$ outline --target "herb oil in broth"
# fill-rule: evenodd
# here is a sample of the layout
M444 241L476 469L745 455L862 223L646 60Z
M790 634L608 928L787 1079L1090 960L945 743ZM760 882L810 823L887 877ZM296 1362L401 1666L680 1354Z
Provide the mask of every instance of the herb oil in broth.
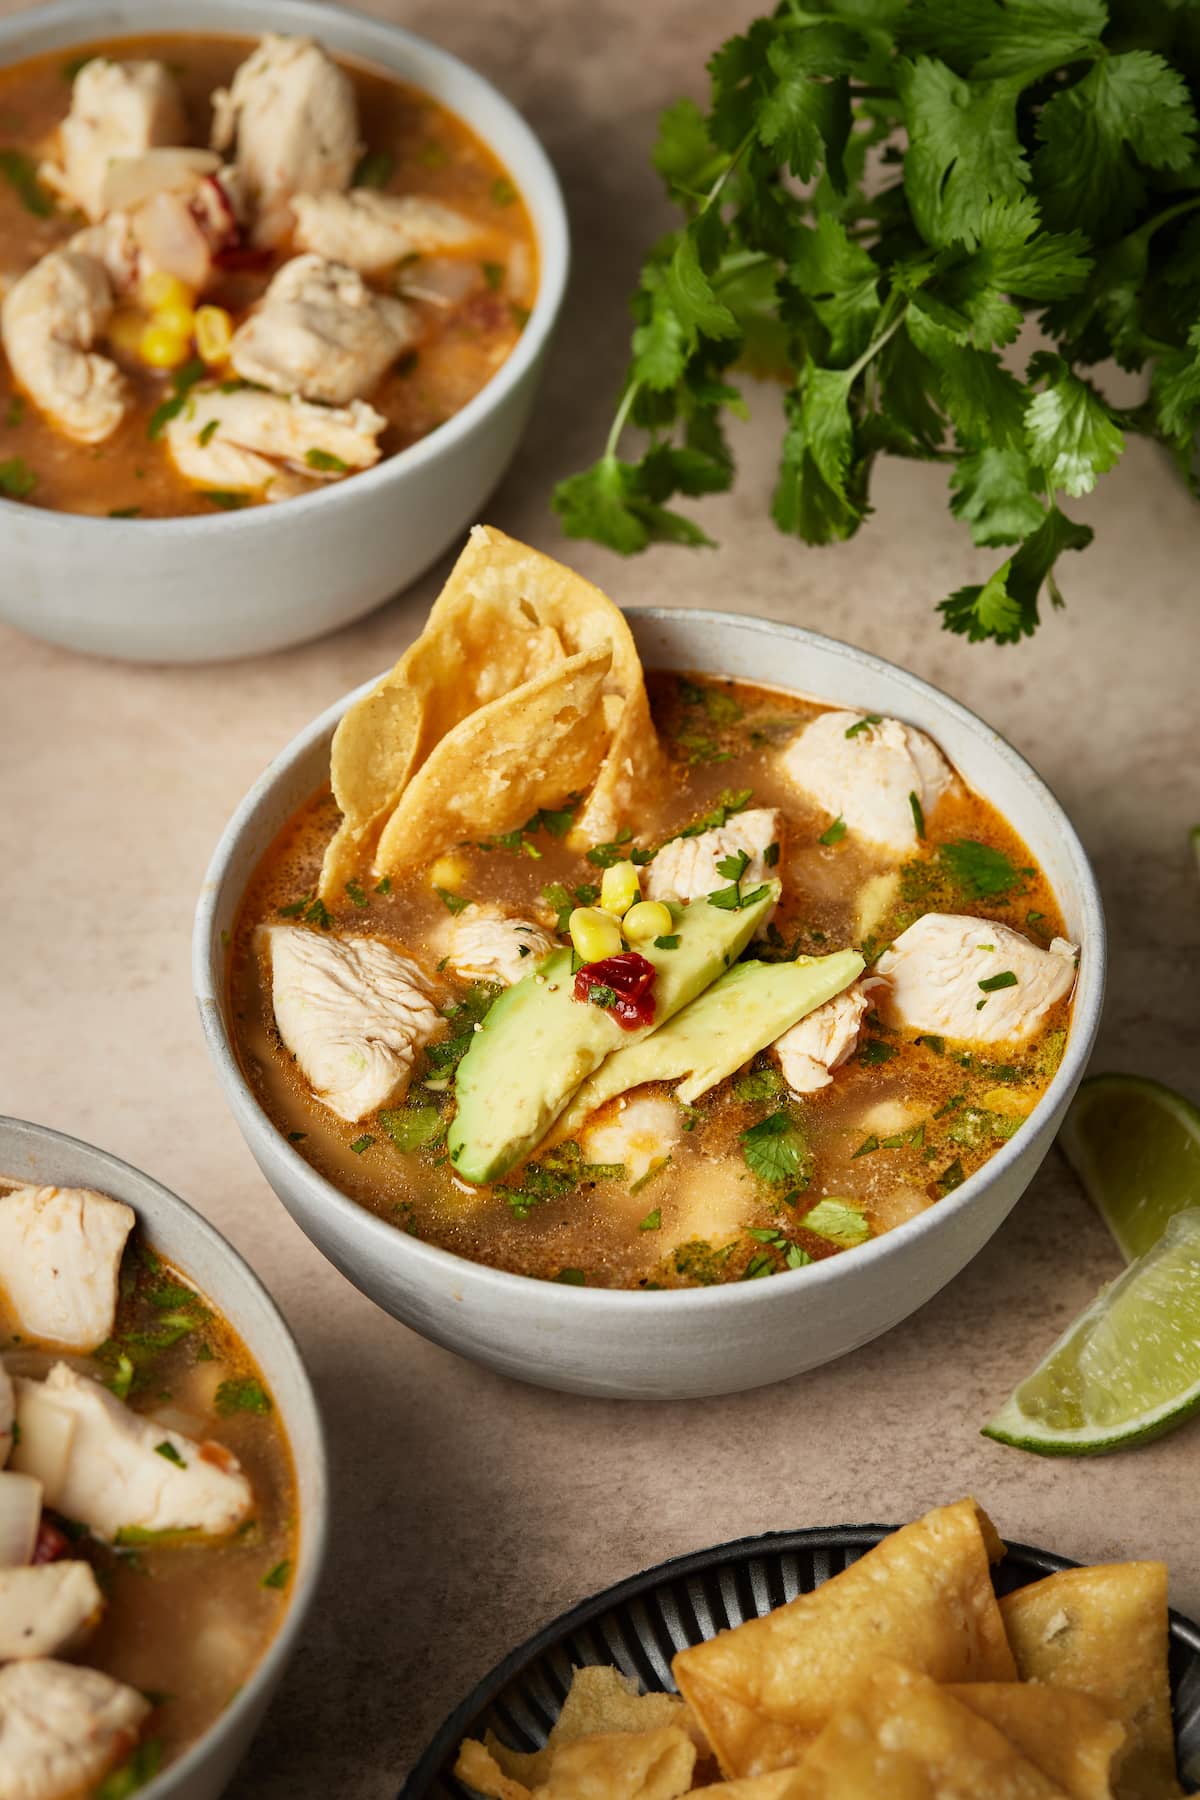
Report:
M243 1067L267 1113L303 1156L342 1191L395 1225L461 1255L525 1275L597 1286L661 1288L754 1278L837 1254L916 1215L962 1182L1011 1136L1045 1089L1064 1047L1070 1002L1059 1002L1029 1044L984 1051L886 1028L871 1011L858 1050L823 1090L794 1100L767 1053L688 1107L669 1163L633 1185L560 1151L538 1156L488 1189L458 1180L442 1145L451 1099L438 1066L418 1066L403 1109L347 1126L315 1100L275 1028L268 980L252 937L258 924L290 919L322 929L378 935L434 970L447 905L423 870L397 881L351 883L344 902L329 911L312 899L324 851L340 816L328 790L299 811L264 857L245 898L230 951L231 1006ZM655 845L708 816L747 806L779 808L782 818L780 862L783 897L766 941L746 954L771 960L858 946L870 964L906 926L927 911L950 911L1003 921L1044 947L1064 929L1054 896L1023 843L994 808L960 782L940 802L916 853L906 862L834 826L778 770L778 751L826 705L749 683L649 673L653 716L669 759L668 775L639 808L639 840ZM465 874L447 903L478 898L546 922L598 897L604 862L626 857L628 843L577 854L545 826L486 847L468 843L455 851ZM998 853L1001 891L981 897L937 851L962 840ZM468 1032L500 989L456 980L447 972L451 1039ZM868 882L893 875L884 907L864 931L860 912ZM818 1216L821 1233L801 1223L823 1199L836 1204ZM670 1094L669 1084L651 1084L637 1092Z
M369 280L380 291L401 292L421 320L420 347L401 357L367 398L389 421L379 444L385 459L419 440L458 412L491 378L515 346L534 300L537 283L536 237L522 198L502 164L462 120L425 94L371 67L338 57L353 82L366 152L359 166L358 184L436 200L506 234L513 244L506 264L484 260L470 266L467 289L447 305L405 291L421 264ZM229 82L258 40L236 35L158 34L93 42L0 68L0 277L10 282L87 223L34 179L37 164L70 105L72 77L90 56L161 60L176 79L186 105L190 144L208 145L211 120L210 94ZM176 470L154 425L155 412L174 390L172 377L105 343L98 347L120 365L133 390L134 401L114 435L98 446L81 446L61 434L19 390L0 351L0 497L54 509L100 516L155 517L211 513L221 505ZM227 272L202 295L203 303L224 306L240 321L294 249L286 242L259 268Z
M253 1489L256 1510L229 1541L156 1542L153 1534L131 1531L120 1547L110 1547L51 1511L45 1516L71 1540L67 1554L91 1562L107 1604L100 1624L73 1658L141 1691L154 1705L141 1736L169 1763L200 1737L223 1711L264 1654L285 1613L299 1535L296 1482L284 1426L256 1365L232 1328L180 1272L161 1260L137 1233L124 1252L114 1336L90 1357L40 1347L16 1333L0 1293L0 1354L10 1375L41 1379L59 1361L103 1382L134 1411L199 1440L213 1439L233 1451Z

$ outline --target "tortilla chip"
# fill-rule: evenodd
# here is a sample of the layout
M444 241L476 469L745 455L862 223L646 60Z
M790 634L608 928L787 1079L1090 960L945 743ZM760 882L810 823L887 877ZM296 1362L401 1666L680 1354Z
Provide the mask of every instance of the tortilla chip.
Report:
M686 1800L692 1800L692 1796L702 1796L702 1800L807 1800L810 1791L801 1767L776 1771L764 1775L692 1789Z
M533 1800L678 1800L690 1789L696 1757L695 1747L686 1733L669 1726L647 1731L586 1736L556 1748L548 1779L534 1790Z
M572 657L474 712L438 743L408 784L383 829L375 854L374 874L383 875L418 866L467 837L491 836L515 829L543 807L553 808L589 783L604 754L606 731L599 697L612 657L601 645Z
M537 1752L519 1752L510 1749L488 1732L486 1747L503 1772L532 1788L547 1779L556 1747L590 1735L634 1732L672 1726L689 1734L699 1754L707 1757L708 1745L690 1711L678 1696L664 1693L642 1693L636 1680L610 1665L587 1665L573 1669L571 1685L546 1746Z
M479 1741L467 1738L461 1743L453 1772L461 1781L486 1800L529 1800L529 1789L518 1781L508 1778L499 1767L487 1748Z
M1074 1800L1111 1800L1113 1761L1126 1739L1125 1730L1109 1709L1085 1695L1028 1681L1024 1683L980 1683L949 1687L946 1691L996 1728L1030 1761Z
M1167 1800L1181 1793L1176 1772L1168 1664L1167 1568L1160 1562L1136 1562L1065 1570L1011 1593L1001 1601L1001 1612L1021 1677L1089 1695L1116 1716L1127 1730L1128 1742L1116 1776L1115 1791L1121 1800Z
M937 1510L894 1533L835 1578L767 1615L677 1654L673 1667L678 1685L711 1742L725 1775L742 1777L794 1765L864 1673L879 1659L891 1657L943 1681L1013 1681L1016 1673L992 1587L988 1562L1001 1556L1004 1548L982 1509L970 1498Z
M899 1800L956 1800L965 1795L983 1800L1064 1800L1063 1791L1020 1753L1001 1732L921 1672L885 1661L863 1682L854 1699L835 1713L805 1756L800 1772L806 1785L795 1789L795 1800L866 1800L867 1796Z
M421 635L389 673L345 715L335 734L331 754L331 782L344 819L327 851L319 888L323 900L339 893L417 771L446 736L472 714L587 649L608 648L613 658L603 686L604 750L579 786L592 788L576 827L587 841L613 838L635 800L635 786L654 777L660 757L636 646L622 614L602 592L564 566L488 527L476 526L435 604Z

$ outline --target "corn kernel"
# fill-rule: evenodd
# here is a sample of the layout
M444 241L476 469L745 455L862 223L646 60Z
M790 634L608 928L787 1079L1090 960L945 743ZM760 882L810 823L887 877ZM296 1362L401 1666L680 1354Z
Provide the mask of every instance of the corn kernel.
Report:
M190 340L194 329L195 315L191 307L186 304L173 303L155 309L151 321L176 334Z
M986 1090L982 1096L982 1103L989 1110L1010 1117L1026 1117L1032 1109L1035 1097L1026 1094L1011 1088L998 1087Z
M192 293L179 278L164 271L154 270L147 274L139 284L138 298L149 311L159 311L165 308L176 306L190 310L192 303Z
M651 901L641 901L630 908L623 919L623 929L626 939L631 943L649 942L660 936L673 934L674 921L668 906L661 902Z
M224 308L212 305L204 305L197 309L195 316L195 337L197 352L207 365L218 365L227 359L233 335L233 321L231 316Z
M569 922L569 933L575 949L584 962L593 962L622 952L622 940L620 923L612 914L597 907L582 907L572 910Z
M621 918L641 896L639 871L632 862L622 861L605 869L602 878L600 904L607 911Z
M456 891L466 883L470 872L463 859L451 854L440 856L431 866L429 872L430 886Z
M130 308L122 308L114 313L108 328L107 338L114 349L134 357L140 353L141 339L146 326L146 320L143 314Z
M158 368L173 368L185 361L189 353L190 343L188 338L152 320L143 330L138 347L139 356L150 366Z

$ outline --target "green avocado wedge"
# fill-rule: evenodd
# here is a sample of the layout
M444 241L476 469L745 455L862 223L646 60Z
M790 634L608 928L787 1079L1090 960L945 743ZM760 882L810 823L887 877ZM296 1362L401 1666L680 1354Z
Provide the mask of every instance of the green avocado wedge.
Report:
M697 900L685 908L675 908L677 948L638 947L656 969L654 1024L628 1032L604 1008L575 1000L571 950L559 950L495 1001L458 1068L456 1083L457 1110L448 1132L448 1153L456 1173L472 1184L497 1181L536 1147L579 1087L610 1054L651 1035L731 967L780 898L780 883L768 882L761 898L732 911Z
M688 1104L733 1073L802 1018L849 987L865 969L864 959L855 951L845 950L822 958L802 957L788 963L738 962L665 1025L637 1043L617 1050L583 1083L559 1121L555 1137L572 1136L595 1109L617 1095L648 1081L680 1081L675 1097Z

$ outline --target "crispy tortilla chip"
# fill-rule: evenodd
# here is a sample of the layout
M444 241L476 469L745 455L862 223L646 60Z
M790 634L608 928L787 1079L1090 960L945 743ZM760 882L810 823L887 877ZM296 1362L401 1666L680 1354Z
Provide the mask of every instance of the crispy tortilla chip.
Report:
M1161 1562L1137 1562L1065 1570L1010 1594L1001 1601L1002 1615L1021 1677L1089 1695L1119 1718L1129 1736L1124 1756L1117 1771L1115 1791L1121 1800L1167 1800L1181 1793L1176 1772L1168 1665L1167 1568Z
M673 1666L678 1685L712 1744L725 1775L742 1777L794 1765L864 1672L881 1657L902 1661L942 1681L1012 1681L1016 1673L991 1583L989 1564L1003 1548L988 1518L972 1499L963 1499L893 1533L840 1575L782 1608L678 1654Z
M806 1800L810 1791L801 1767L776 1771L763 1775L693 1789L686 1800L692 1800L692 1796L701 1796L703 1800Z
M672 1726L689 1734L700 1756L708 1756L708 1745L688 1707L678 1696L664 1693L642 1693L636 1679L609 1665L587 1665L573 1669L571 1685L546 1746L537 1752L519 1752L510 1749L488 1732L485 1746L504 1773L532 1788L547 1779L555 1748L589 1735L636 1732Z
M884 1661L864 1681L852 1701L835 1712L806 1755L800 1770L806 1784L795 1791L795 1800L923 1800L959 1800L966 1795L981 1800L1063 1800L1064 1791L1027 1760L1001 1732L921 1672Z
M586 840L612 838L633 805L636 785L653 777L660 758L636 646L622 614L602 592L560 564L488 527L476 526L432 610L422 634L388 674L344 716L334 736L331 759L333 789L344 819L327 851L319 889L323 900L339 894L412 778L442 740L472 714L587 649L609 648L612 659L604 684L605 746L579 787L592 788L576 828Z
M555 1749L548 1779L534 1790L533 1800L677 1800L689 1790L696 1758L695 1746L685 1733L671 1726L645 1731L584 1736Z
M599 695L611 660L607 648L600 646L570 658L470 715L442 739L414 775L384 827L375 854L375 874L382 875L421 865L466 837L491 836L517 828L542 807L554 807L588 783L604 752L605 728Z
M1032 1682L1020 1683L976 1683L949 1687L946 1691L1001 1732L1032 1763L1075 1800L1111 1800L1113 1759L1126 1740L1125 1730L1109 1709L1085 1695Z
M465 1784L487 1800L529 1800L529 1789L519 1781L511 1779L503 1773L484 1744L472 1739L465 1739L460 1746L454 1770L455 1775Z

